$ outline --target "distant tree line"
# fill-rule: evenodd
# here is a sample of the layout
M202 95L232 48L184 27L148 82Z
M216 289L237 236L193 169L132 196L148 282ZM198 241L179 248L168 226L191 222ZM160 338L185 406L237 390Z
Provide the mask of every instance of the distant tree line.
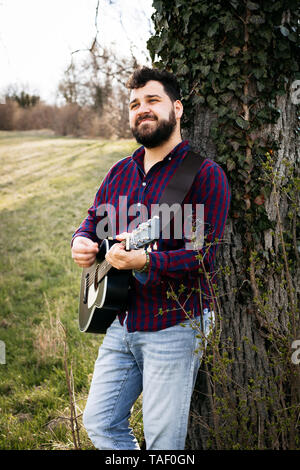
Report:
M51 129L58 135L67 135L110 138L125 138L131 136L128 123L128 91L125 86L128 77L138 65L134 57L130 59L120 58L113 52L105 49L101 51L96 44L84 61L79 62L72 57L71 62L58 86L58 97L62 99L62 105L50 105L42 101L39 96L28 92L28 90L9 87L5 93L3 102L0 106L0 130L18 130Z

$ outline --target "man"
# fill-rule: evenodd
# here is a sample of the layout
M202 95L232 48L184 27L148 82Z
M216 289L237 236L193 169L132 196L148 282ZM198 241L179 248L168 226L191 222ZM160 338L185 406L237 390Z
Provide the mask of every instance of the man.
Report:
M160 238L157 249L147 254L144 249L126 251L121 243L114 244L106 256L107 261L115 268L133 270L127 311L120 313L107 332L100 349L83 418L84 424L91 439L97 449L140 449L129 425L130 410L138 397L143 391L143 418L146 449L184 450L186 438L190 401L200 361L200 355L194 354L201 340L198 331L190 327L187 312L203 325L207 334L212 316L210 282L205 274L199 272L199 252L186 248L184 240ZM101 221L96 211L100 204L111 203L119 214L119 197L127 196L127 208L135 204L144 205L150 210L151 205L158 203L171 178L180 168L180 164L186 156L189 149L189 142L182 141L180 123L183 112L179 88L175 77L168 72L144 67L135 71L128 83L130 90L129 120L132 133L141 146L132 155L121 160L114 165L100 186L88 215L72 237L72 258L81 267L89 267L94 261L98 251L97 224ZM207 228L205 244L201 251L206 271L213 277L216 246L215 240L222 238L229 205L230 195L226 177L222 169L213 161L206 159L195 176L194 183L183 202L204 205L204 223ZM119 241L124 240L126 232L116 236ZM178 298L166 294L171 288Z

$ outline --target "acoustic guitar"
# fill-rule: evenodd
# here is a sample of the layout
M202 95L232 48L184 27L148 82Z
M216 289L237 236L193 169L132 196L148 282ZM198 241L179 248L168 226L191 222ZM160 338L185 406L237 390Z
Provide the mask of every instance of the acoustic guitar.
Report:
M152 244L158 240L160 231L160 220L157 215L145 222L140 224L124 241L120 242L116 240L104 239L101 243L94 264L87 268L83 269L81 280L79 307L79 328L81 332L104 333L120 312L126 310L131 270L119 270L112 267L105 259L106 254L114 243L122 243L127 251L139 249L143 247L148 250L152 250Z

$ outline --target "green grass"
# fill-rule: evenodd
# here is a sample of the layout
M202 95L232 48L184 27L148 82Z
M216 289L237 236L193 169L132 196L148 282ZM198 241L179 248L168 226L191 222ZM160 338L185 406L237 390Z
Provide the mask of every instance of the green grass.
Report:
M64 336L60 321L67 330L68 364L73 367L74 385L78 413L83 410L95 361L102 336L79 333L77 311L81 271L71 259L70 242L72 234L86 215L101 181L113 163L131 153L138 145L132 140L115 141L93 140L73 138L58 138L47 134L30 132L0 132L0 211L1 217L0 246L0 339L6 344L6 364L0 364L0 449L73 449L73 442L69 424L70 406L64 368ZM80 432L82 449L93 448L82 426ZM140 415L135 414L133 421L137 435L141 438L142 430Z

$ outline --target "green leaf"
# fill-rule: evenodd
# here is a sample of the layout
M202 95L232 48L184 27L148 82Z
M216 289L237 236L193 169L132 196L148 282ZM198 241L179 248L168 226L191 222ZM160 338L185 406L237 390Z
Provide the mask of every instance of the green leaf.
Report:
M185 46L181 43L178 41L176 41L172 49L175 52L179 54L183 53L185 49Z
M188 66L186 64L182 66L181 65L177 73L177 76L184 76L188 74L190 70Z
M220 97L224 103L228 103L232 98L234 96L233 93L223 93L225 94L221 94Z
M239 74L240 72L240 66L236 65L235 66L231 66L228 71L228 75L231 76L236 75L234 74Z
M207 97L207 101L208 105L212 108L214 108L218 105L218 101L217 100L214 96L210 95L208 96Z
M255 68L257 69L253 69L253 73L255 77L255 78L259 80L262 76L263 78L264 73L264 69L262 68Z
M251 1L247 1L246 5L249 10L255 10L259 9L260 6L258 6L260 5Z
M225 32L228 32L233 30L236 29L236 22L233 18L229 18L224 24L224 28Z
M244 120L243 118L239 116L235 121L238 126L244 130L250 129L249 128L250 126L249 121Z
M235 169L236 167L236 165L234 161L230 159L228 159L226 163L227 169L229 171L231 171Z
M231 0L230 2L231 6L235 9L237 9L239 5L239 1L237 0Z
M215 35L219 28L219 23L217 22L215 23L213 23L209 28L207 32L207 36L209 37L213 37L211 36Z
M237 82L235 81L233 81L227 85L227 88L231 90L236 91L237 86Z
M155 10L160 14L163 12L163 1L161 0L153 0L153 5L152 5Z
M293 32L289 34L288 39L291 41L296 43L297 41L297 37L296 33Z
M249 20L249 22L256 25L260 25L265 23L265 19L264 15L252 15Z
M204 76L207 76L211 68L211 66L209 65L205 66L200 66L199 68L201 72Z
M205 102L205 98L203 96L199 95L193 95L192 100L193 105L203 104Z

